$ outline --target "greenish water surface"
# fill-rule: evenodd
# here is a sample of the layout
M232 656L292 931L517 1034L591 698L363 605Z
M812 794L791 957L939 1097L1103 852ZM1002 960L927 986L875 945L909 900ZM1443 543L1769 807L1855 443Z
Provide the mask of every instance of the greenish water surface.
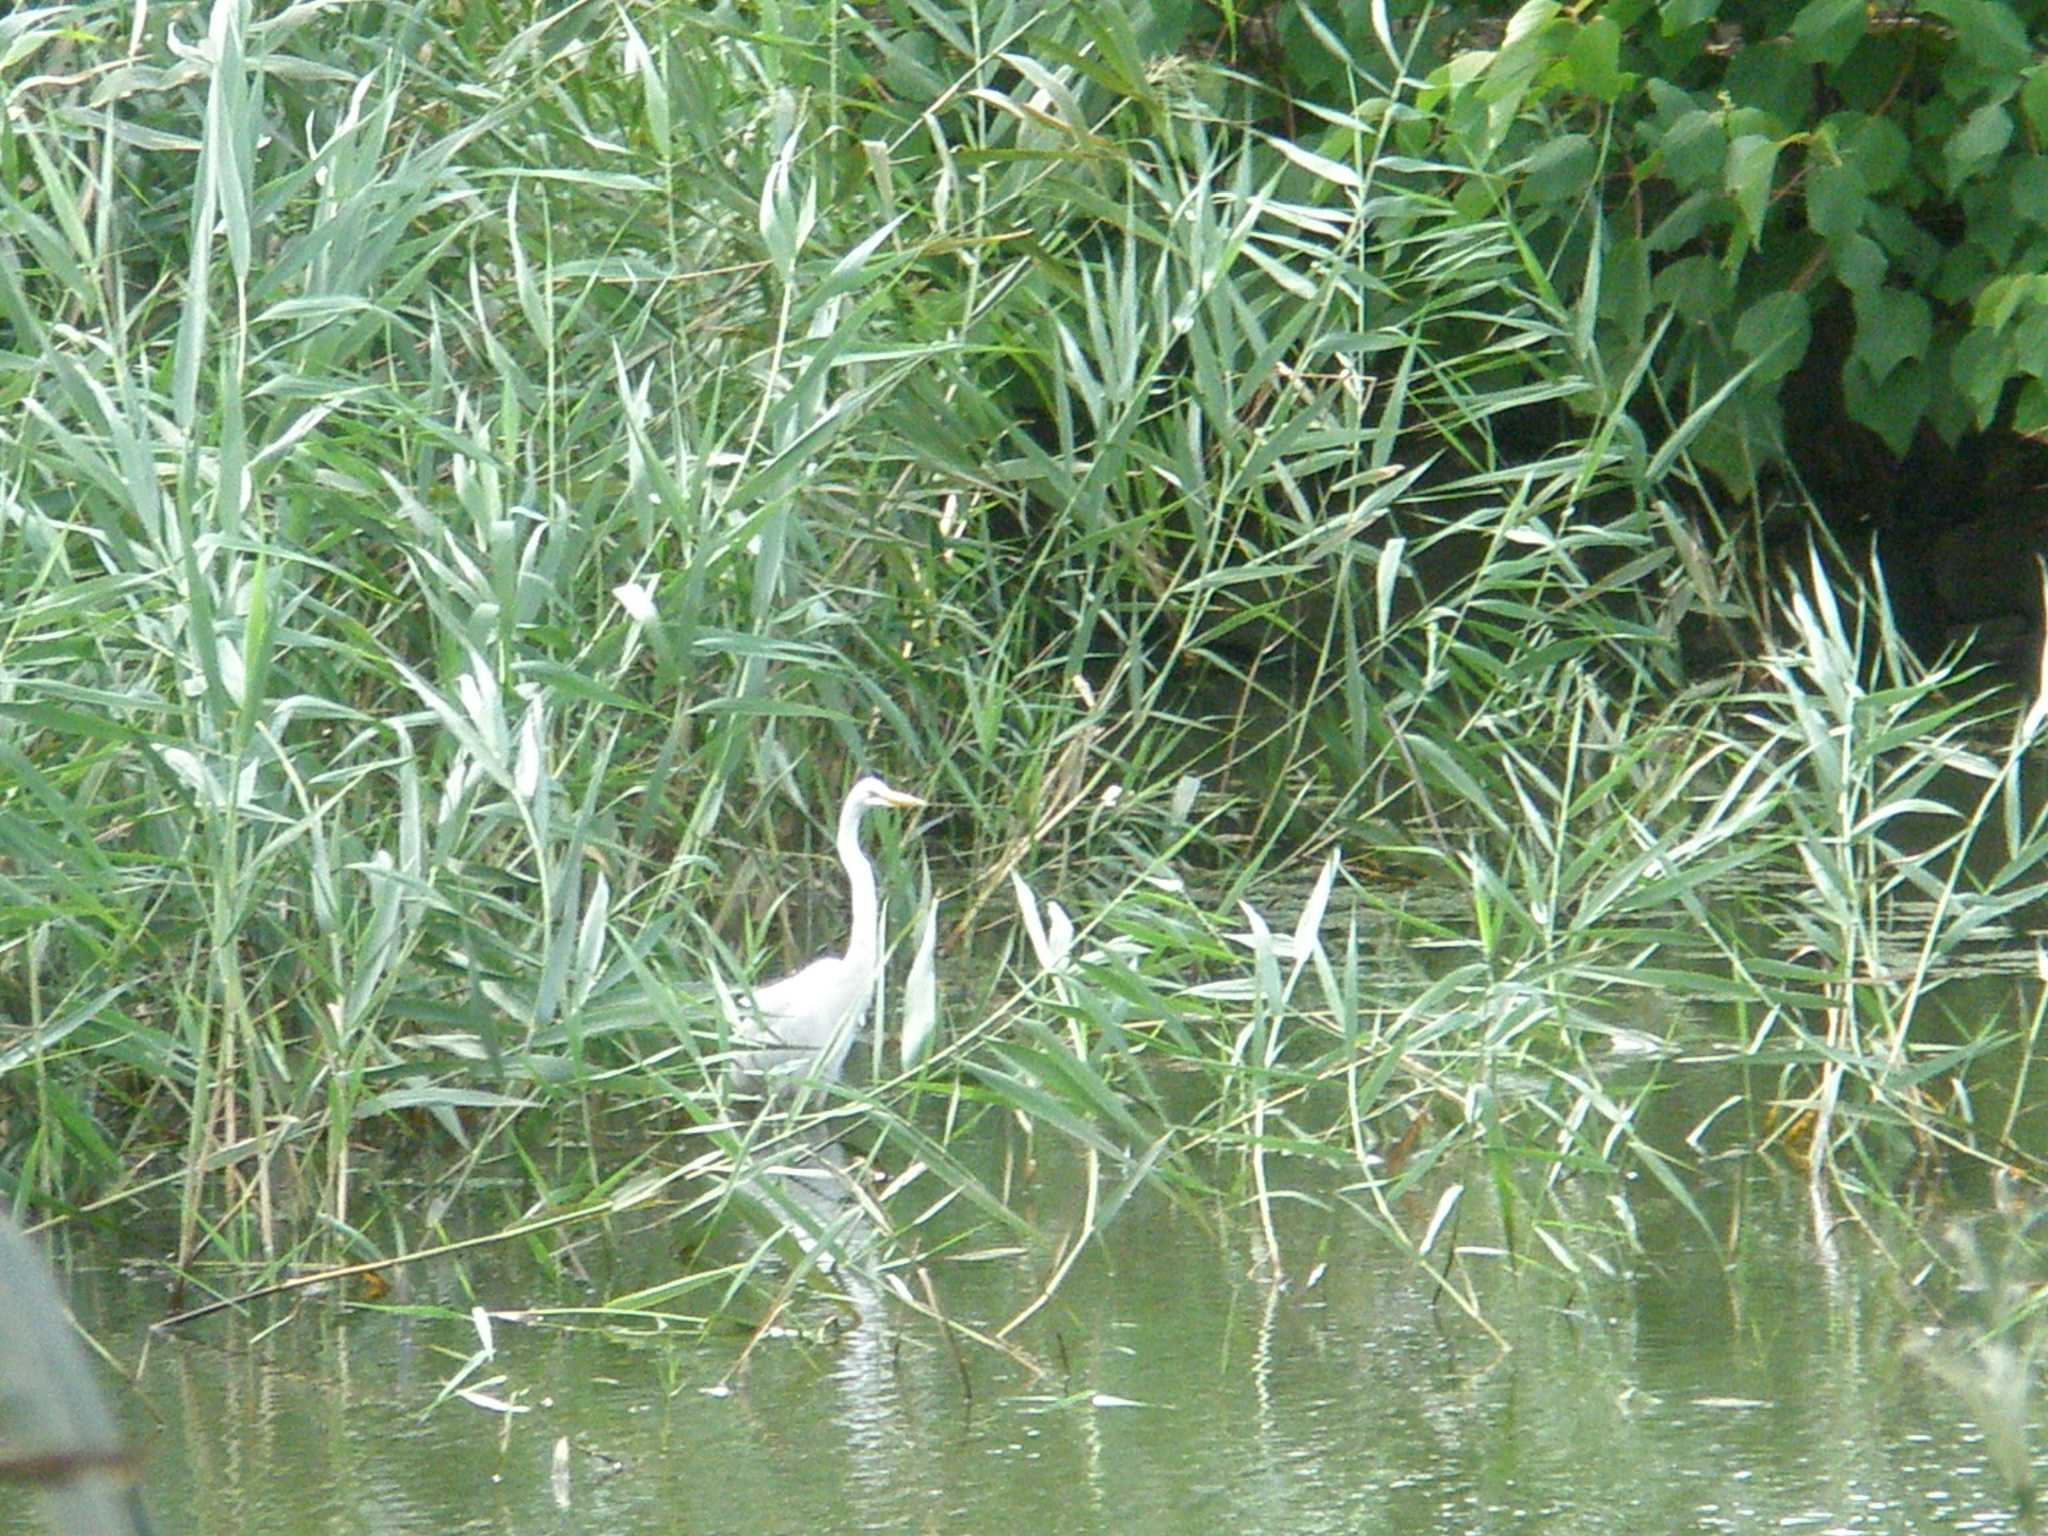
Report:
M1467 1234L1451 1268L1510 1347L1502 1351L1381 1235L1302 1202L1280 1210L1278 1283L1250 1214L1218 1223L1156 1201L1135 1202L1010 1341L1023 1358L968 1344L955 1356L926 1319L861 1283L740 1359L745 1334L623 1336L591 1327L494 1322L494 1356L464 1379L505 1409L443 1393L480 1345L469 1310L587 1302L674 1272L685 1262L673 1227L652 1220L578 1242L575 1295L512 1252L418 1266L395 1298L376 1305L305 1301L146 1334L167 1303L158 1285L77 1244L66 1277L80 1316L135 1384L113 1393L146 1458L149 1506L163 1533L1016 1531L1031 1532L1999 1531L2023 1529L1959 1395L1908 1356L1930 1318L1910 1274L1873 1234L1818 1225L1803 1178L1742 1160L1706 1189L1703 1209L1735 1242L1719 1245L1664 1196L1588 1183L1588 1221L1618 1198L1633 1205L1638 1250L1612 1273L1507 1258L1491 1235ZM1002 1249L945 1268L941 1297L950 1316L994 1328L1042 1285L1055 1254ZM0 1513L0 1532L31 1529L15 1510Z

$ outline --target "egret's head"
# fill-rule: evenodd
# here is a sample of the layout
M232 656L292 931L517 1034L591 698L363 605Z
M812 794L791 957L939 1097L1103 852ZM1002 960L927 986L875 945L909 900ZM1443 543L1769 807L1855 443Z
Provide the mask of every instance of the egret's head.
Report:
M917 797L893 788L878 777L868 776L855 783L849 793L845 805L848 811L864 811L871 808L886 808L912 810L922 808L928 803Z

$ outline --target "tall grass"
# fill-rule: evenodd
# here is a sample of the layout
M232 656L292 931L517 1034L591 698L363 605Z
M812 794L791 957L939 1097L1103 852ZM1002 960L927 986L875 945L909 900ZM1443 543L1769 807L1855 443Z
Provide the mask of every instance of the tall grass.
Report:
M1919 1027L1953 946L2039 892L2043 835L2009 750L1966 737L1961 695L1805 578L1753 686L1687 689L1673 635L1689 609L1726 617L1741 546L1704 546L1677 513L1695 421L1660 424L1590 362L1599 280L1533 250L1413 103L1422 57L1358 60L1326 36L1351 97L1283 114L1252 80L1149 35L1143 8L788 8L775 30L687 7L257 9L225 0L199 9L56 5L1 22L0 264L13 409L0 419L0 1166L18 1205L53 1212L173 1205L180 1269L383 1256L423 1234L365 1185L399 1148L424 1147L449 1190L486 1164L516 1168L534 1203L604 1214L671 1197L714 1229L737 1207L850 1264L843 1228L763 1180L810 1133L730 1113L714 992L832 936L813 850L845 784L869 767L946 803L923 840L946 874L948 1025L908 1073L885 1056L816 1111L904 1177L865 1206L891 1239L877 1273L914 1306L941 1306L909 1273L986 1225L1043 1242L986 1147L1013 1134L1075 1148L1085 1197L1047 1273L1140 1191L1255 1213L1281 1275L1274 1202L1308 1197L1381 1225L1477 1314L1443 1247L1480 1199L1507 1247L1568 1267L1628 1227L1588 1238L1572 1180L1632 1168L1682 1200L1702 1142L1648 1128L1664 1080L1627 1051L1646 990L1710 999L1747 1022L1709 1051L1754 1073L1753 1140L1792 1140L1765 1102L1808 1103L1812 1166L1890 1130L1971 1148L1996 1141L1930 1088L2001 1034L1995 1022L1934 1052ZM678 1281L720 1310L810 1272L764 1262L775 1241ZM1890 966L1906 894L1933 900L1906 970ZM910 891L906 838L882 857L899 913ZM617 1138L620 1108L694 1139ZM1980 787L1958 811L1931 784L1954 771Z

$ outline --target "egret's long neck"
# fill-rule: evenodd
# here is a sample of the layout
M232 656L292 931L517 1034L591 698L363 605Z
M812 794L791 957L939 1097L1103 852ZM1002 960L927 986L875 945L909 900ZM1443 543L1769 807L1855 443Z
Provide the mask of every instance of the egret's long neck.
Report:
M836 838L836 849L849 881L851 924L846 958L860 968L871 967L879 950L878 897L872 867L862 853L859 838L861 819L867 807L849 802L842 811Z

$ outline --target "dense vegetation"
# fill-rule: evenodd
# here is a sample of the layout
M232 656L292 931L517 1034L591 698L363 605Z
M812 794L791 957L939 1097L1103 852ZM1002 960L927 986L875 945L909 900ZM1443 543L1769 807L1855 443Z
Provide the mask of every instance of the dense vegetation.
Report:
M1010 1133L1071 1146L1088 1191L1069 1254L1140 1189L1227 1211L1303 1193L1377 1224L1425 1261L1460 1205L1516 1252L1559 1265L1629 1241L1626 1203L1589 1209L1574 1188L1630 1170L1684 1202L1699 1158L1752 1146L1883 1198L1909 1163L1955 1150L2024 1161L2023 1097L1971 1086L1980 1059L2024 1085L2035 1018L1945 1016L1944 968L2043 890L2044 833L2018 773L2032 731L1908 653L1850 557L1762 561L1733 453L1776 454L1770 410L1809 302L1768 275L1805 248L1771 170L1804 119L1653 91L1654 115L1625 121L1624 47L1686 58L1713 4L1524 9L1493 48L1458 15L1347 27L1309 7L1206 34L1169 6L452 6L117 6L95 0L0 19L0 340L0 1178L30 1215L176 1207L179 1263L375 1259L427 1242L391 1165L449 1196L491 1172L484 1224L575 1219L679 1194L699 1217L773 1198L750 1176L779 1127L729 1113L712 996L836 931L814 849L846 784L870 768L942 805L921 841L890 835L882 861L906 926L918 846L942 895L943 1031L916 1066L883 1052L822 1110L913 1191L877 1208L891 1265L979 1222L1028 1227L983 1155ZM1889 40L1839 6L1761 7L1792 15L1784 56L1838 71ZM1896 223L1863 143L1826 124L1857 187L1811 234L1848 252ZM1675 202L1658 226L1615 233L1602 166L1647 134L1642 200ZM680 1284L702 1310L803 1274L742 1255ZM1663 1116L1676 1052L1732 1073L1736 1097ZM1689 676L1679 640L1703 627L1756 654L1746 670ZM1717 116L1716 169L1677 156L1697 112ZM1955 0L1939 10L1963 47L1990 25Z
M1858 0L1635 0L1601 7L1520 6L1487 53L1469 52L1418 93L1441 117L1430 126L1482 173L1465 195L1477 205L1507 198L1532 246L1565 265L1596 324L1586 338L1605 371L1624 374L1656 336L1653 376L1661 397L1695 409L1722 395L1692 453L1732 489L1748 490L1789 456L1820 490L1870 497L1865 516L1884 511L1882 478L1924 438L1948 444L1999 426L2031 436L2048 423L2048 346L2038 274L2048 256L2048 73L2031 38L2048 18L2043 4L1939 0L1872 11Z

